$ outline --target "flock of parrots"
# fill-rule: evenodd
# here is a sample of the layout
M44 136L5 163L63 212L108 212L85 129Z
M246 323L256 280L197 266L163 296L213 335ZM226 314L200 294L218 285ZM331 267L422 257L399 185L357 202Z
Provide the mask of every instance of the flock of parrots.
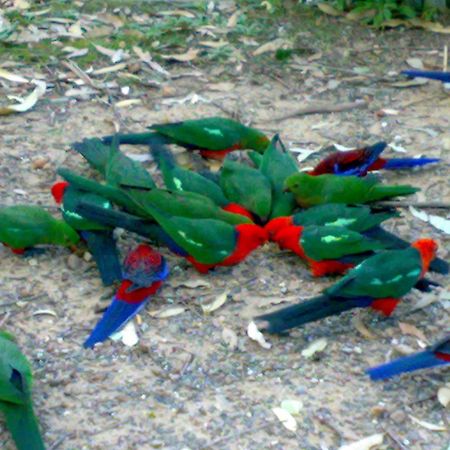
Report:
M269 241L296 254L309 268L313 276L345 275L319 296L255 318L260 331L281 334L292 328L355 308L369 307L389 317L402 298L413 288L428 292L436 283L424 277L428 270L447 275L450 265L436 256L437 243L427 237L409 243L382 228L383 222L399 215L395 209L378 205L377 201L417 193L417 188L406 185L386 185L368 171L384 169L395 170L435 163L438 159L422 158L385 159L380 156L387 144L382 143L352 151L332 153L309 172L303 172L277 135L271 141L263 132L229 119L213 117L151 126L149 132L109 136L102 139L87 139L73 145L103 180L85 177L64 167L57 171L63 180L53 185L51 192L61 211L62 221L36 205L18 205L0 208L0 241L14 253L26 255L42 251L37 245L62 245L74 250L81 244L87 246L95 261L104 285L120 283L111 303L83 345L89 349L118 331L145 306L146 302L160 287L170 272L164 257L147 244L140 244L128 254L121 265L113 232L115 228L125 229L187 260L198 272L205 274L216 267L239 264L252 252ZM44 449L31 401L32 374L28 362L9 333L0 330L0 406L17 447L26 450ZM384 379L401 373L450 363L450 334L421 352L369 369L368 373L373 380ZM204 171L196 172L179 166L169 147L173 144L200 151L201 156L224 161L219 172ZM148 144L165 186L158 187L150 174L143 166L120 151L119 144ZM248 150L247 157L240 160L229 154L235 150Z

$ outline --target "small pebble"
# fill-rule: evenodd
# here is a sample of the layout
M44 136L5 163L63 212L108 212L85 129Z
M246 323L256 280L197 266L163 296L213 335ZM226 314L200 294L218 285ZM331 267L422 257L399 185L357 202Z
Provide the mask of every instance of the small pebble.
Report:
M67 264L68 268L72 270L76 270L80 268L81 264L81 260L80 259L77 255L73 254L70 254L67 260Z
M402 411L401 410L397 410L390 414L390 417L394 422L399 424L400 423L404 422L406 418L406 414Z

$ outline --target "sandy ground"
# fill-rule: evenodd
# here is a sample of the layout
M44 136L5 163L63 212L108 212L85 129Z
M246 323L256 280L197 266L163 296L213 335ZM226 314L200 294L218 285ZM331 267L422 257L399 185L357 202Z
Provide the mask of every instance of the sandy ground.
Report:
M0 325L16 334L35 371L34 400L48 447L52 449L268 449L333 449L376 433L384 433L383 449L439 450L448 448L449 415L436 398L437 389L449 381L448 370L436 370L375 384L364 375L364 369L403 351L420 349L417 337L401 333L399 322L415 325L431 343L448 329L450 301L447 278L431 275L445 287L430 294L411 293L390 319L381 319L374 314L350 313L294 330L288 338L269 338L273 348L265 350L245 336L250 317L272 309L275 303L286 304L317 293L332 280L313 281L302 264L291 255L281 253L271 244L256 252L237 268L221 268L206 278L169 254L171 276L143 313L138 328L140 343L131 349L110 341L90 352L80 349L83 341L99 317L98 311L106 306L112 290L102 287L93 263L56 247L42 255L25 260L0 247ZM218 93L211 73L199 78L182 78L172 82L169 91L147 93L145 105L114 111L102 101L67 101L56 88L31 113L1 118L0 204L35 203L53 208L49 188L56 179L55 168L64 165L88 173L86 162L68 148L70 143L79 139L113 133L115 122L137 132L152 122L225 114L212 104L166 104L169 97L181 98L192 92L213 100L270 133L278 131L290 147L317 149L335 143L350 146L384 140L403 146L409 155L424 154L450 160L450 100L436 83L408 89L394 88L377 79L352 77L341 73L332 77L293 69L281 82L248 72L231 79L232 89ZM416 200L449 201L450 193L448 165L442 164L419 171L384 175L390 182L411 183L423 188ZM363 97L370 100L370 108L336 114L307 116L274 123L273 118L303 106L323 87L323 93L314 97L332 103L346 102ZM387 226L409 239L430 235L440 243L440 256L449 257L449 236L415 218L407 211ZM287 398L302 401L296 434L285 429L271 411ZM310 341L324 336L329 343L317 360L307 360L300 354ZM229 301L211 315L203 314L199 304L210 302L226 290ZM183 305L185 312L167 319L155 319L148 313L168 306ZM134 245L133 238L122 233L119 243L123 254ZM434 432L412 421L410 416L448 429ZM355 320L361 320L374 336L370 340L356 329ZM0 424L0 448L14 448ZM428 297L430 305L414 311L414 304ZM205 287L189 288L183 284L201 279ZM397 115L374 114L384 108L397 110ZM131 153L146 153L146 148L134 148ZM310 165L322 152L302 164ZM330 79L339 80L339 85L330 84Z

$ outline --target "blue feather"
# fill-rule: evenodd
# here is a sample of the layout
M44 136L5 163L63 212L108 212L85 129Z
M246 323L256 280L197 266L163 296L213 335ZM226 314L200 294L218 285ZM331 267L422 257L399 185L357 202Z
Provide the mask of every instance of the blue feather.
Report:
M406 70L401 72L404 75L411 77L415 77L426 78L440 81L444 83L450 83L450 72L433 71L411 70Z
M337 175L343 175L347 176L351 175L360 176L366 173L368 168L375 162L387 146L386 142L381 141L371 146L369 146L364 149L365 161L362 165L349 169L346 171L341 170L338 164L335 164L334 169L334 173Z
M388 160L387 158L386 163L383 167L383 169L389 169L393 170L398 169L409 168L419 166L423 166L432 163L438 162L441 160L437 158L393 158Z
M397 375L401 373L415 371L415 370L429 368L442 365L449 364L449 363L436 357L431 351L425 351L417 353L405 357L399 358L388 363L377 366L366 370L366 372L373 381L385 379Z
M112 301L100 320L95 327L88 339L84 342L83 346L86 348L92 348L97 343L104 341L112 334L116 332L126 324L131 319L144 307L146 300L139 303L131 304L113 297Z

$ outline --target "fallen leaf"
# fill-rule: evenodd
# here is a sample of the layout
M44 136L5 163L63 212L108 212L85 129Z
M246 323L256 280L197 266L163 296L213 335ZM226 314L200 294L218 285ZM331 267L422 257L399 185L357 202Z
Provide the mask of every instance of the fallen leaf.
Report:
M285 400L281 402L281 403L280 407L292 415L298 415L303 408L303 404L301 401L297 400L293 400L289 399L290 400Z
M229 42L222 40L218 41L200 41L199 44L206 47L213 48L220 48L230 44L229 43Z
M363 322L360 316L355 316L352 320L352 324L361 335L367 339L375 339L376 335L369 330Z
M142 100L140 99L128 99L120 101L116 103L115 102L115 107L120 108L128 107L129 106L133 105L142 104Z
M369 450L378 448L383 442L384 436L380 432L379 434L375 434L360 440L356 442L339 447L339 450Z
M222 331L222 338L226 345L232 350L236 349L238 344L238 336L232 329L224 327Z
M0 69L0 78L3 78L9 81L20 83L27 83L30 81L25 78L19 75L17 75L1 68Z
M424 211L419 210L413 207L414 206L409 206L409 210L413 216L425 222L427 222L434 227L442 231L447 234L450 234L450 220L444 218L439 216L429 214Z
M68 33L71 37L80 38L83 36L83 31L82 31L80 22L78 21L70 26L68 30Z
M258 329L255 323L256 322L251 321L248 325L247 332L247 336L248 334L249 338L255 341L262 347L266 349L270 349L272 347L271 343L267 342L264 337L264 336Z
M124 345L131 347L135 345L139 342L139 338L137 334L135 326L132 320L129 320L124 327L117 332L111 335L110 337L113 341L117 341L121 340Z
M446 409L450 404L450 384L446 384L448 385L439 388L437 395L439 401Z
M290 431L295 432L297 429L297 422L295 418L287 411L283 408L275 407L276 408L272 408L273 414L274 413L283 426Z
M237 24L238 19L241 12L238 10L237 10L230 16L227 22L227 28L234 28Z
M328 15L335 16L342 16L343 14L344 13L340 11L335 8L329 4L325 3L321 3L317 4L318 9Z
M94 43L94 46L99 53L110 58L112 63L117 63L124 59L127 56L126 51L125 53L123 49L109 49L100 45L95 45Z
M400 153L405 153L407 152L405 148L397 144L393 143L389 143L388 146L390 148L394 151Z
M78 48L67 46L62 49L63 52L68 53L67 58L69 59L77 57L85 56L89 51L89 49L87 48L76 49Z
M124 24L123 20L119 17L119 16L108 13L102 13L96 15L96 19L104 23L110 24L111 25L115 28L119 28L123 26Z
M0 116L7 115L19 112L25 112L29 110L36 104L40 97L44 96L46 89L46 83L42 81L38 80L33 80L32 82L37 85L33 92L23 99L18 104L5 106L3 107L0 106Z
M152 158L150 154L139 154L125 153L127 157L134 160L135 161L142 162L140 163L152 160Z
M253 52L253 56L257 56L268 52L273 52L279 49L284 45L286 44L286 40L279 38L278 38L274 40L266 43L262 45L255 50Z
M42 310L38 310L36 311L32 314L33 316L44 315L50 315L54 317L57 317L57 315L53 310L43 309Z
M418 86L423 85L428 83L428 80L424 78L414 78L409 80L401 81L390 83L390 86L395 87L402 88L406 88Z
M236 87L234 83L228 82L221 82L217 83L209 83L207 86L208 90L223 92L228 92L232 91Z
M425 342L427 342L427 338L425 336L422 331L421 331L416 327L414 325L402 322L398 322L399 327L403 335L410 335L416 337L421 340Z
M298 162L302 162L308 158L311 155L319 151L319 149L296 148L291 148L290 151L294 153L299 153L298 157L297 155L297 160Z
M175 307L165 308L161 310L155 311L151 311L150 310L149 315L156 318L167 318L175 316L181 314L186 310L184 309L186 308L177 306Z
M415 423L431 431L446 431L447 429L445 426L437 425L424 421L421 420L411 415L409 415L410 419Z
M100 75L108 73L115 72L125 69L128 65L125 63L119 63L117 64L99 69L92 71L92 75Z
M133 50L140 60L148 65L151 69L164 75L168 77L170 77L170 73L165 69L158 63L152 60L152 58L149 52L144 52L141 48L137 46L133 46Z
M199 278L197 279L193 278L195 279L184 280L174 287L177 287L175 288L181 287L194 288L207 287L211 287L211 283L205 279Z
M14 3L14 8L21 9L19 10L24 10L29 9L31 5L30 4L28 1L24 0L14 0L13 5Z
M208 314L218 309L219 308L226 302L228 294L228 291L224 291L224 292L217 296L213 302L209 304L200 305L202 309L205 314Z
M201 50L191 48L185 53L181 54L177 54L161 55L161 57L167 60L174 60L180 62L188 62L194 60L197 56L200 51Z
M422 70L424 69L424 65L421 59L420 58L412 57L414 58L410 58L406 59L406 63L411 67L415 69Z
M158 17L159 16L174 16L190 18L195 18L196 16L192 12L185 10L177 9L175 10L165 11L161 11L157 12Z
M323 352L326 347L328 343L326 339L327 338L320 338L316 340L315 340L304 349L301 353L303 357L308 358L312 358L317 353Z

